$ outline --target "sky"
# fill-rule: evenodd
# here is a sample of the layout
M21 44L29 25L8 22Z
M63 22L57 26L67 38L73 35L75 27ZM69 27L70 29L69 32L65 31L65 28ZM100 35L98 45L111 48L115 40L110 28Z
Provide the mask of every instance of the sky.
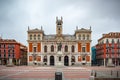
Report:
M77 25L80 30L80 28L84 28L89 29L91 25L92 29L92 45L90 46L93 46L97 44L97 40L102 37L102 34L112 32L120 32L120 0L0 0L0 37L1 35L3 39L14 39L19 42L27 46L27 33L28 27L29 25L30 29L39 28L42 26L45 34L55 34L56 32L56 17L61 18L62 15L63 19L63 33L65 34L69 34L73 35Z

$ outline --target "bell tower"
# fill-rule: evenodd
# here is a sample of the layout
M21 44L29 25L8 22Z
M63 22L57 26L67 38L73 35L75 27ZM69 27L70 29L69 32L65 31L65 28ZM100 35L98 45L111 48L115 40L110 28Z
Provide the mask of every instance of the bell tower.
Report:
M61 19L58 19L58 17L56 17L56 36L62 36L62 23L63 25L62 16Z

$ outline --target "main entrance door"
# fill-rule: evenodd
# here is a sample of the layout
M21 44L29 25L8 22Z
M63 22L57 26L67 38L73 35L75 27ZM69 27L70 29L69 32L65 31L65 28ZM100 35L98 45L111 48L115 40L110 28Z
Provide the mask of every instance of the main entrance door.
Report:
M69 58L70 57L66 56L64 58L64 64L65 66L69 66Z
M54 56L50 56L50 65L53 66L54 66Z

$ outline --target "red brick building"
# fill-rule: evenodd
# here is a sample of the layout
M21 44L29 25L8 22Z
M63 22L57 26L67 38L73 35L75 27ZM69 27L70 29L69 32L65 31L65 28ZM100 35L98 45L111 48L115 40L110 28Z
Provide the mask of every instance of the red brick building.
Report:
M13 64L16 64L14 65L19 64L20 64L20 60L22 52L21 54L21 44L16 41L17 40L11 39L4 39L0 38L0 64L3 65L7 65L9 63L9 59L12 59Z
M97 62L99 65L103 65L106 66L109 62L110 61L111 61L113 65L118 66L120 65L120 32L110 32L112 33L104 34L103 35L98 41L98 44L96 46L96 56Z

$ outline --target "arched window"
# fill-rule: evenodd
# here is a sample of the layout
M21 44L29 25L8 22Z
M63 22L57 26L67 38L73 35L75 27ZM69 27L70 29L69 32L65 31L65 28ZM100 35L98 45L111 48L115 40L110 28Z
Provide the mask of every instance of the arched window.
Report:
M68 46L66 44L65 48L65 52L68 52Z
M109 44L108 38L106 41L107 44Z
M85 40L85 35L83 33L83 40Z
M89 40L89 35L87 35L87 40Z
M51 52L54 52L54 46L52 44L51 48Z
M38 33L38 40L40 40L40 35Z
M74 49L74 48L73 44L71 48L72 52L76 51Z
M30 40L32 40L32 35L30 35Z
M78 38L80 41L81 39L81 35L79 33Z
M44 52L47 52L47 46L44 46Z
M34 40L36 40L36 35L34 35Z

